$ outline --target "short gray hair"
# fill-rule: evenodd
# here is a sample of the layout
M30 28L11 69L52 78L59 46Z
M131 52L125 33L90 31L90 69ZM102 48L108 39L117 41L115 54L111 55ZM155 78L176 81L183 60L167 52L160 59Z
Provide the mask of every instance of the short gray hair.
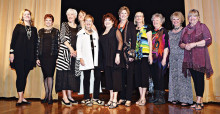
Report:
M77 17L77 11L74 9L70 8L66 11L66 15L71 12Z
M152 15L151 21L153 22L153 21L155 17L159 17L160 18L162 25L165 21L165 19L161 13L156 13Z

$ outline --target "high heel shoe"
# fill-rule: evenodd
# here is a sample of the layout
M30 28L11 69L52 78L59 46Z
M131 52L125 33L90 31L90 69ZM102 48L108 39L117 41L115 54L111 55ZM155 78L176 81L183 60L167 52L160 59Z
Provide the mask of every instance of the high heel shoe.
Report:
M114 101L108 101L108 103L104 105L107 106L111 106L113 102Z
M62 99L61 103L66 106L70 106L68 107L72 106L70 102L68 103L67 103Z
M49 99L51 100L48 100L48 104L53 104L53 99Z
M71 104L77 105L79 103L77 101L73 100L72 100L68 98L68 100L69 100Z
M123 99L119 100L120 101L116 104L121 105L125 105L126 101L127 100L121 100Z
M145 106L146 104L146 99L143 99L145 100L141 100L139 103L139 106Z
M31 102L26 101L22 101L22 104L31 104Z
M109 107L109 109L113 109L117 107L118 107L118 106L117 102L112 102L112 103ZM114 104L115 104L115 105L114 106Z
M131 105L131 101L129 101L127 100L125 104L126 107L130 107Z
M43 98L45 99L41 100L41 103L45 103L48 102L48 98Z

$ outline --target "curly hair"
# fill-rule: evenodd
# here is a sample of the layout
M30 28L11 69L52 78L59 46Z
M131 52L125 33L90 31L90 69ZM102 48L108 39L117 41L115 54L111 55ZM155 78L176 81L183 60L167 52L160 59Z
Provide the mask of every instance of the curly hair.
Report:
M54 22L54 18L52 14L47 14L44 16L44 20L46 20L46 18L48 18L52 19L52 22Z
M117 27L117 24L118 22L114 15L112 13L108 13L104 15L103 14L102 23L104 29L105 27L104 22L106 18L109 18L112 22L113 20L113 27Z

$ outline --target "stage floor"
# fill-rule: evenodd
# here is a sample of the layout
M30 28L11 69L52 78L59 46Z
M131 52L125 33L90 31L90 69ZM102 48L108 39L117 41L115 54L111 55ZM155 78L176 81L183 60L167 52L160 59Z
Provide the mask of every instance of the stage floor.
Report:
M59 94L59 100L53 101L55 102L51 105L46 104L42 104L39 99L27 99L33 103L30 105L25 105L17 107L15 105L17 101L15 98L0 98L0 114L192 114L196 113L207 114L220 114L220 104L218 103L206 103L204 109L200 111L196 111L195 109L191 109L189 106L185 107L181 107L180 105L173 105L172 103L166 102L166 104L160 105L155 105L152 103L148 103L144 106L139 106L135 104L135 102L138 98L135 97L139 95L137 95L133 97L132 106L130 107L126 107L123 105L118 105L120 106L114 109L108 109L108 107L93 105L92 107L88 107L80 104L78 105L74 105L71 107L67 107L61 104L60 100L62 96L63 95ZM108 93L102 93L100 96L101 100L102 98L107 104L108 98L109 98ZM73 95L73 96L77 101L81 101L83 97L82 95Z

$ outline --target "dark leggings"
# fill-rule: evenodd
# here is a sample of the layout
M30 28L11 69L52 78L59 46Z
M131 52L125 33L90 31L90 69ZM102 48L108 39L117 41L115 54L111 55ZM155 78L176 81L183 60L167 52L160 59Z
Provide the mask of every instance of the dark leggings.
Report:
M135 63L135 86L137 87L148 88L149 86L149 80L150 72L150 68L149 64L148 59L149 58L145 57L140 60L136 60Z
M16 82L17 92L24 92L25 90L27 77L29 72L30 72L31 63L30 61L27 61L23 62L17 62L15 66L15 68L17 76Z
M196 96L198 96L203 97L204 89L204 73L198 71L192 70L194 69L189 69L193 79L194 83L194 87L196 92Z
M152 77L154 85L154 89L157 90L164 91L165 89L164 80L164 76L166 72L167 66L168 65L162 66L161 62L157 61L154 63L153 64L151 70L152 68Z
M134 79L133 81L134 67L134 62L130 62L128 66L129 66L127 70L125 69L123 69L122 74L122 91L120 93L120 99L127 100L131 101L132 98L133 84Z
M84 88L83 87L84 91L84 99L90 99L90 80L91 70L83 70L84 76L83 84ZM94 71L94 79L95 77L94 82L94 88L93 93L94 91L93 95L94 100L95 99L99 99L100 84L101 78L101 73L99 69L97 68L95 68Z
M104 72L105 70L106 84L106 89L109 90L113 90L113 92L117 92L122 90L122 71L119 67L118 69L111 67L105 67Z
M90 87L90 79L91 69L89 70L83 70L84 78L83 83L84 89L83 87L84 91L84 99L90 99L90 89L89 91Z

